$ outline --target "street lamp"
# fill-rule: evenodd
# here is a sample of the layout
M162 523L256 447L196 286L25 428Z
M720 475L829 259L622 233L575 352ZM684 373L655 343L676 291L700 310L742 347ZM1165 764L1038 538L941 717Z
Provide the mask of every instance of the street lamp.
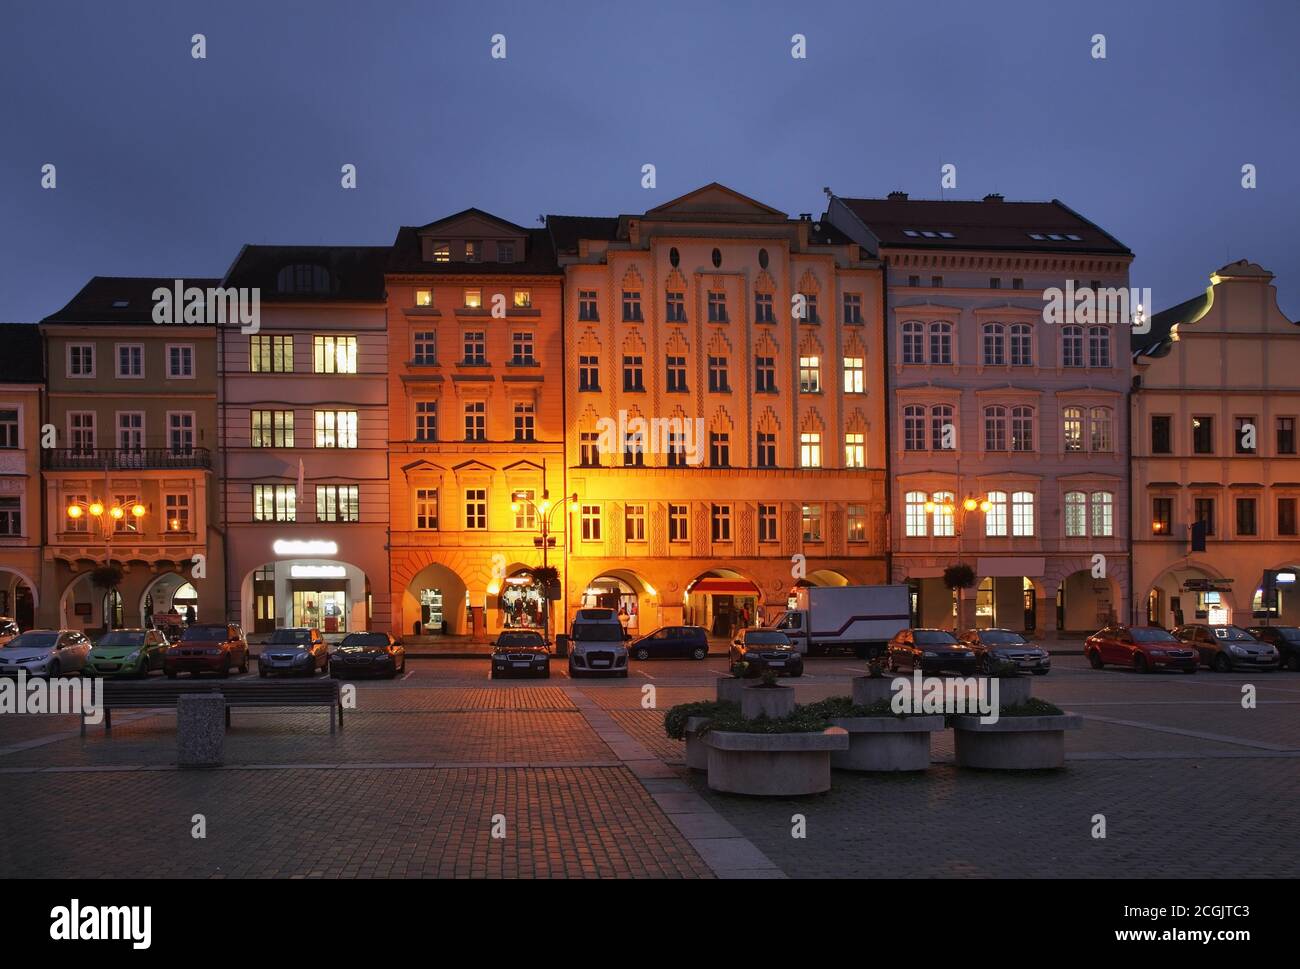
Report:
M88 524L88 530L103 538L105 547L104 558L104 567L112 565L111 546L118 524L129 518L133 519L138 526L147 513L147 507L138 501L127 504L115 504L107 508L103 501L97 499L86 502L71 501L66 508L66 515L70 522L75 522L85 519ZM111 618L106 614L105 624L107 628L111 628Z
M517 491L512 494L511 509L516 514L525 507L532 509L539 526L539 535L533 539L534 545L541 548L543 561L542 566L545 571L549 569L548 549L554 545L555 540L551 535L551 517L570 501L577 503L578 497L577 493L564 496L558 503L552 504L549 498L549 491L544 489L540 501L534 501L525 491ZM547 590L543 589L547 604L544 613L547 638L549 638L550 602Z
M962 515L953 525L957 542L957 562L960 563L962 556L962 541L966 516L977 510L986 515L991 510L992 504L987 496L976 496L969 494L960 502ZM941 510L944 516L951 519L957 510L955 503L949 499L939 504L931 499L925 502L926 514L932 514L937 510ZM957 588L957 612L954 629L960 625L963 596L960 588Z

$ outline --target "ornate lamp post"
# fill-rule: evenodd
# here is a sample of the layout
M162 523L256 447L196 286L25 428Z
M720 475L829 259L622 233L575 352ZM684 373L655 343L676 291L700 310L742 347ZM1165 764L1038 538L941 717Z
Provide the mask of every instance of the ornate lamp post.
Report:
M544 574L549 575L549 562L548 551L555 543L551 526L552 516L568 502L575 502L579 499L577 493L564 496L558 503L552 504L549 498L549 491L544 489L541 499L536 502L528 496L526 492L518 491L512 494L511 511L516 513L525 508L531 509L538 525L539 533L533 540L535 546L540 548L542 552ZM545 635L549 640L550 608L549 589L543 589L547 605L544 611Z
M962 557L962 540L966 518L971 513L977 510L986 515L991 510L992 504L987 496L976 496L968 494L960 503L961 516L954 523L954 530L957 541L957 549L956 558L959 563ZM937 510L942 512L945 517L952 519L958 507L951 501L937 503L929 499L925 504L926 514L932 514ZM957 611L954 628L961 624L963 599L961 588L957 589Z
M112 568L111 547L118 523L131 518L138 525L148 512L146 508L139 500L128 505L115 504L108 506L98 498L86 502L76 501L69 503L65 511L69 522L87 521L87 532L104 541L104 568ZM105 615L105 627L112 629L112 617L110 612ZM108 591L116 593L115 583Z

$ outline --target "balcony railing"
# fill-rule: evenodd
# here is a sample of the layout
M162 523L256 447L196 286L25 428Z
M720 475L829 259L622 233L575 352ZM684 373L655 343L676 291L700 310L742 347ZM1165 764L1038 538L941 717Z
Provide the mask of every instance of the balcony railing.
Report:
M42 465L47 470L143 470L166 469L211 469L210 451L205 448L174 448L112 449L62 448L42 451Z

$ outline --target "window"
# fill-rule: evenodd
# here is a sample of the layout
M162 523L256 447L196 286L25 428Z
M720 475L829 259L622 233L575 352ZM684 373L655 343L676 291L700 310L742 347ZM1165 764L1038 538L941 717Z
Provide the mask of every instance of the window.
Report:
M413 335L413 348L412 363L416 365L431 366L437 364L437 336L436 331L415 331Z
M1213 536L1215 532L1215 499L1211 497L1194 498L1194 505L1193 522L1204 523L1206 536Z
M908 278L908 283L909 287L920 287L920 275L910 275Z
M415 507L414 511L415 529L420 530L436 530L438 526L438 490L434 488L416 488L415 493Z
M623 322L640 322L644 319L642 315L640 291L622 291L622 304Z
M761 468L771 468L776 467L776 433L760 432L756 433L756 465Z
M989 289L1001 289L1001 279L997 277L990 277L989 282Z
M1019 367L1028 367L1033 365L1032 340L1031 329L1028 324L1018 323L1010 326L1010 361L1012 366Z
M1257 452L1256 427L1256 421L1254 417L1235 417L1235 435L1234 442L1236 454L1253 454Z
M600 379L599 357L595 355L579 355L578 390L582 392L600 392Z
M927 513L925 507L928 497L924 492L913 491L906 493L904 502L905 512L905 536L910 537L924 537L927 533Z
M816 468L821 467L821 434L817 432L803 432L800 436L800 466L806 468Z
M1006 492L1000 491L990 491L987 496L989 504L989 509L985 514L985 532L986 536L1002 537L1008 535L1008 497Z
M642 355L624 355L623 360L623 391L628 392L644 392L644 363Z
M1276 421L1276 446L1278 454L1296 454L1296 420L1292 417L1278 417Z
M713 504L711 508L711 536L713 542L731 542L731 506L727 504Z
M1086 507L1087 497L1084 492L1072 491L1065 494L1064 522L1065 534L1068 537L1086 537Z
M532 530L536 528L536 508L535 501L536 493L534 489L519 489L511 492L512 504L515 515L515 529Z
M579 290L578 317L579 321L592 322L599 320L597 305L597 293L593 290Z
M465 241L465 261L469 263L477 263L481 261L482 257L482 243L478 240Z
M843 360L843 393L861 394L865 392L865 363L864 358L855 356L845 356Z
M847 506L846 519L847 540L852 543L861 543L867 541L867 531L866 506L861 504L851 504Z
M1193 441L1193 452L1199 454L1214 454L1213 428L1213 416L1201 415L1192 417Z
M1236 521L1237 525L1236 532L1237 536L1255 536L1257 532L1256 511L1257 500L1252 497L1236 498Z
M1020 290L1024 289L1024 278L1012 278L1012 289L1016 290Z
M729 467L729 432L710 432L710 467Z
M776 384L775 358L771 356L756 356L755 361L755 392L775 393L777 389Z
M195 437L195 416L193 412L168 412L167 416L168 428L168 445L171 456L189 456L193 454Z
M1068 407L1063 410L1063 442L1064 450L1068 452L1078 452L1083 451L1083 409L1078 407Z
M579 464L584 467L596 467L600 465L599 438L599 432L582 431L580 435L580 445Z
M758 323L775 323L773 303L773 295L770 293L757 293L755 297L755 321Z
M799 356L799 387L800 393L821 393L820 374L820 356Z
M1011 450L1019 452L1030 452L1034 450L1033 439L1034 414L1032 406L1016 406L1011 409Z
M937 492L932 496L933 508L933 536L938 537L953 537L955 533L955 522L954 518L955 504L955 495L950 492Z
M469 365L483 365L487 363L486 356L486 336L485 331L465 331L463 335L463 356L462 363Z
M254 485L253 486L253 521L292 522L296 520L296 487L291 485Z
M904 364L924 364L924 328L921 322L911 321L903 324L902 331L902 351Z
M171 379L189 379L194 377L194 345L182 344L170 344L166 346L167 360L167 376Z
M277 290L283 293L315 293L320 294L329 293L331 289L331 280L328 272L323 266L308 264L293 264L282 267L277 276Z
M808 542L819 542L823 540L822 534L823 508L822 504L804 504L802 508L802 519L803 541Z
M708 390L712 393L730 393L728 369L728 361L726 357L716 356L709 356L707 361L708 379Z
M515 243L512 241L498 241L496 245L497 255L497 262L502 263L511 263L515 262Z
M0 449L15 449L19 447L19 410L0 410Z
M530 401L515 401L513 411L514 441L519 442L535 442L535 404Z
M1083 327L1075 325L1068 325L1062 328L1062 367L1074 368L1083 366Z
M595 504L582 504L580 508L581 538L585 541L601 541L601 521L600 506Z
M320 448L356 448L358 415L357 411L316 411L315 416L315 447Z
M487 490L483 488L470 488L465 491L465 530L485 530L487 526Z
M1006 333L1005 326L1000 323L988 323L983 325L982 331L983 341L983 362L985 366L1004 366L1006 362Z
M1114 535L1114 495L1110 492L1092 492L1091 499L1091 532L1093 536L1109 537Z
M190 510L190 496L185 493L167 493L164 498L164 503L166 514L166 529L171 532L187 534L192 534Z
M1280 536L1297 536L1297 502L1295 497L1284 497L1277 500L1277 531Z
M925 451L925 436L926 408L921 405L908 405L903 408L903 439L905 451Z
M646 541L646 510L643 504L630 504L625 507L625 541L632 543L642 543Z
M62 518L63 524L63 531L71 533L88 533L88 515L82 514L79 518L68 518L65 514ZM74 504L79 505L84 509L89 501L89 495L82 493L72 493L66 495L63 507L67 507Z
M532 305L531 300L531 289L515 289L513 292L513 308L520 310L531 309ZM512 260L502 260L505 261L514 261Z
M668 431L667 467L685 467L687 462L684 435L682 431Z
M724 323L728 321L725 292L715 291L708 291L707 298L708 319L709 323Z
M777 505L761 502L758 506L758 542L763 543L773 543L778 540L777 525Z
M94 346L90 344L69 344L68 349L68 358L67 373L70 378L89 378L95 376L95 361Z
M865 468L865 434L858 432L846 432L845 437L845 468Z
M645 462L644 458L645 446L643 431L626 431L624 435L623 448L623 466L628 467L644 467Z
M516 366L531 366L536 364L534 353L534 335L532 331L517 331L512 334L512 353L510 363Z
M126 452L142 452L144 445L144 414L140 412L117 412L118 437L117 442L118 450ZM118 455L119 462L126 458L129 467L130 458L123 455Z
M328 336L316 335L313 339L314 361L314 372L326 374L357 374L357 339L353 336Z
M1089 357L1089 366L1095 368L1107 368L1111 366L1111 331L1108 326L1090 326L1088 335Z
M954 422L954 413L952 405L936 405L931 408L931 449L936 450L956 450L956 426Z
M434 242L433 247L433 261L436 263L450 263L450 247L449 243L443 242Z
M359 485L317 485L316 490L316 518L318 522L359 522Z
M290 410L255 410L250 412L250 442L252 447L276 448L290 448L294 446L294 412Z
M433 307L433 291L430 289L417 289L415 292L414 302L415 306L429 308Z
M293 335L250 335L250 372L271 373L293 373Z
M1006 408L1000 405L984 407L985 451L1007 451L1007 433Z
M22 536L21 499L17 497L0 497L0 535L11 536Z
M843 324L858 325L863 323L862 308L862 295L857 293L844 293L843 298Z
M1168 497L1154 497L1152 501L1152 522L1151 529L1153 535L1162 536L1170 535L1172 531L1172 509L1173 499Z
M92 455L96 447L96 414L92 411L70 411L68 415L69 443L70 448L74 454L86 456Z
M930 349L930 364L952 364L952 324L945 322L930 323L929 331Z
M1092 407L1089 414L1090 444L1090 450L1094 452L1109 452L1113 450L1112 420L1112 413L1109 408L1101 407Z
M464 418L465 440L469 442L481 442L486 440L486 401L471 401L464 404Z
M686 322L684 292L666 292L666 310L665 317L667 322Z
M1012 494L1012 535L1019 537L1034 536L1034 496L1032 492L1020 491Z
M684 504L668 504L669 542L689 542L689 529L688 506Z
M437 402L433 400L415 400L414 405L414 441L424 443L429 443L438 441L437 426Z
M801 293L804 302L803 315L799 315L797 303L795 306L794 316L801 322L809 324L817 324L820 322L818 314L817 300L818 298L816 294Z
M686 357L679 355L667 355L666 360L666 392L687 392L686 367Z
M1172 420L1170 416L1163 415L1151 416L1151 437L1150 446L1152 454L1172 454Z
M117 378L137 379L144 377L143 346L138 344L126 345L118 344L117 349Z
M463 304L465 309L482 309L482 291L478 288L467 288L463 290Z

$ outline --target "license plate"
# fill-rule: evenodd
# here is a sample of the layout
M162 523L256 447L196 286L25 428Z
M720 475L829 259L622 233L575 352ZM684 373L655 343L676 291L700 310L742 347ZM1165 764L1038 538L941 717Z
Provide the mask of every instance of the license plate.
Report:
M596 661L592 661L592 667L608 667L611 663L607 660L598 660Z
M531 667L531 663L527 661L517 661L510 664L515 668L527 668Z
M14 667L4 667L2 672L6 674L15 674L19 672L21 668L16 666Z
M780 661L770 661L768 665L772 667L783 667L786 665L786 661L782 660Z

